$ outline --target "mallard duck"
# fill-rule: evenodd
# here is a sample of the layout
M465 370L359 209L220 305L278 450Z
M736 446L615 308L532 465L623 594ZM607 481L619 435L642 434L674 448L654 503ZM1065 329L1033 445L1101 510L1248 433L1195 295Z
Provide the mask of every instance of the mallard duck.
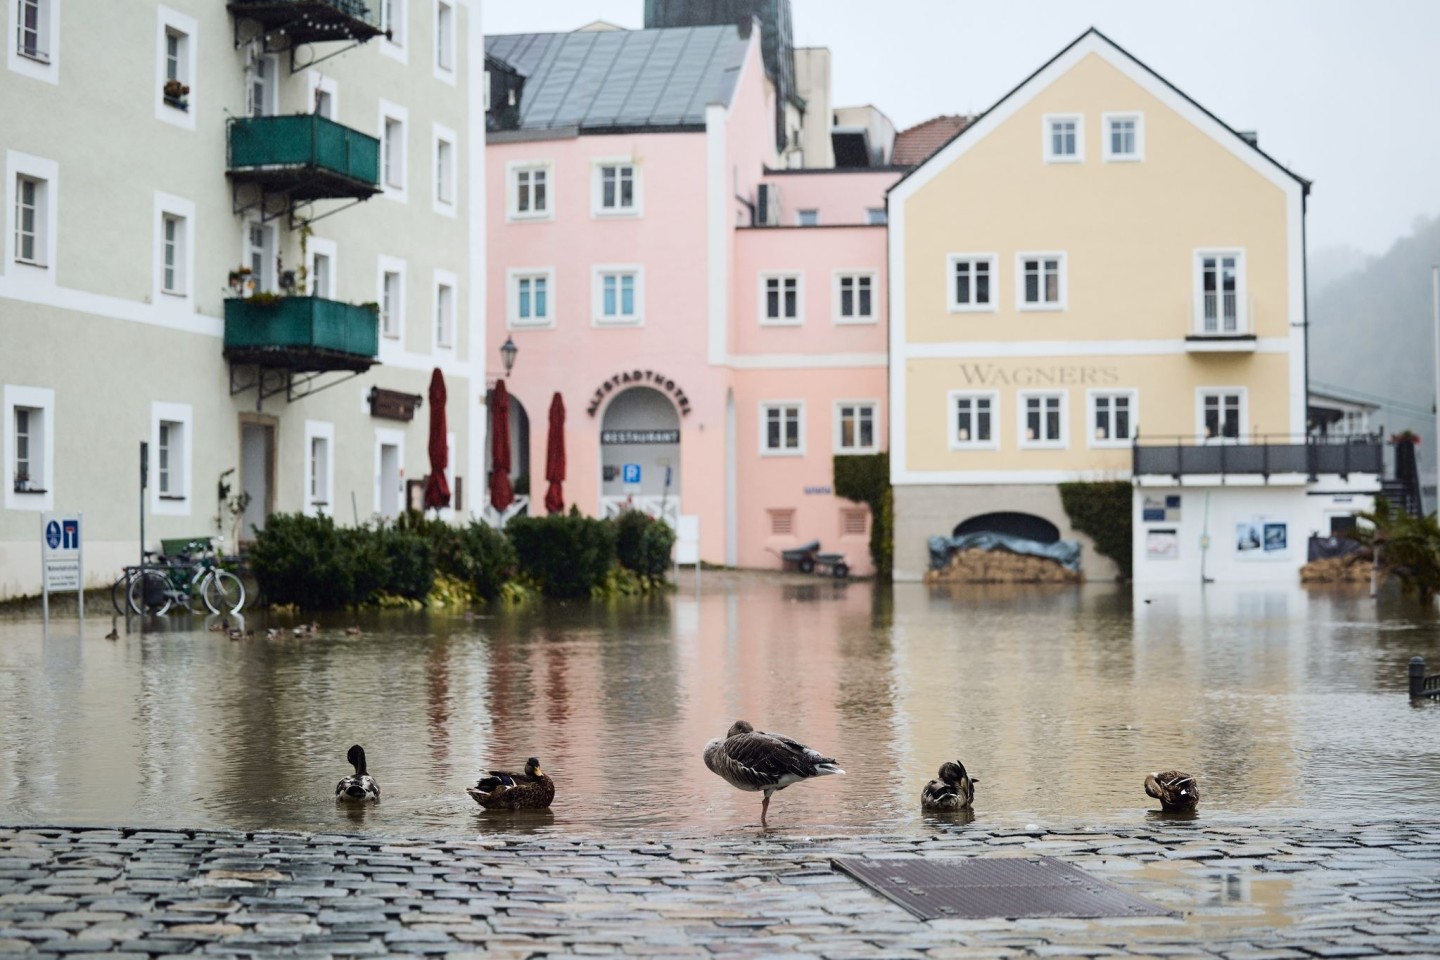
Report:
M1163 812L1191 812L1197 807L1200 797L1196 778L1186 773L1172 770L1150 774L1146 777L1144 785L1145 791L1148 795L1161 801Z
M266 635L267 639L276 639L282 636L282 630L278 628L272 627L266 629Z
M523 773L491 771L474 786L466 788L467 794L485 809L547 809L553 800L555 789L552 779L542 772L538 759L533 757L527 759Z
M335 796L337 801L357 802L376 801L380 800L380 790L376 781L367 772L364 748L357 744L351 747L347 753L347 761L354 767L355 773L341 779L336 786Z
M815 750L785 736L757 731L746 720L736 720L724 738L714 738L706 744L703 757L708 768L734 787L746 791L763 791L761 826L768 826L767 815L771 795L776 791L811 777L845 773L834 758L825 757Z
M112 628L110 632L105 635L104 639L111 641L117 641L119 637L118 627L112 618Z
M929 781L922 790L922 810L948 811L968 809L972 806L974 795L974 783L978 781L969 776L962 762L957 760L946 762L940 766L936 779Z

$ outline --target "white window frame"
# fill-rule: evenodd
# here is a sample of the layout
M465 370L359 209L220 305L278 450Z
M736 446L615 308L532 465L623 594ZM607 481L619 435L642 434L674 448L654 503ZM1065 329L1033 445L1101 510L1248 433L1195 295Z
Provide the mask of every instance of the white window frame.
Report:
M555 267L537 267L535 268L511 268L507 270L507 329L552 329L556 326ZM521 318L520 313L520 282L526 280L533 281L537 279L544 279L546 289L546 314L542 317L537 318L533 310L533 288L532 291L532 314L530 318Z
M1243 386L1203 386L1196 388L1196 432L1197 442L1203 445L1237 445L1243 442L1247 435L1246 428L1248 420L1248 389ZM1208 396L1237 395L1239 399L1237 418L1237 435L1233 437L1210 437L1206 435L1205 414L1205 401Z
M59 84L61 0L38 0L38 31L37 52L43 55L43 60L21 52L19 46L20 12L16 0L5 0L7 12L4 19L7 48L7 65L11 71L30 78L53 84Z
M820 213L818 208L807 208L805 209L797 209L795 213L795 225L799 227L812 227L820 225Z
M946 429L948 449L952 451L983 450L995 450L1000 448L1000 394L996 391L976 391L955 390L947 392ZM984 440L972 438L962 440L958 434L958 403L962 400L988 400L990 404L990 437ZM977 412L972 405L971 414L973 419Z
M458 335L459 295L458 276L452 272L436 269L434 273L433 291L431 309L433 343L436 349L450 351L456 350ZM448 297L444 296L448 290Z
M884 207L878 208L866 208L866 224L871 226L888 224L888 208Z
M278 273L275 263L278 251L278 231L274 222L265 222L253 219L248 219L242 222L241 251L241 265L252 268L252 276L255 292L278 292ZM257 274L253 270L253 255L256 249L251 242L251 232L258 227L269 240L261 249L261 269Z
M150 508L156 515L179 516L191 516L194 501L193 472L193 451L195 439L193 407L189 404L154 401L151 405L150 422L149 471ZM169 423L179 427L178 457L173 449L174 437L168 461L168 470L173 482L171 492L162 494L160 480L160 436L162 423Z
M991 252L987 253L973 252L959 252L947 254L945 275L946 291L946 302L951 313L973 313L994 312L998 310L999 275L998 264L998 254ZM970 303L962 303L958 300L956 288L956 276L957 266L962 263L971 265L971 288L972 298ZM987 263L989 276L988 301L982 304L975 301L975 264Z
M338 244L332 239L312 236L307 240L306 261L306 291L307 295L338 301L339 275ZM328 287L324 291L318 287L315 265L317 256L328 258Z
M546 221L554 219L555 200L554 193L555 172L553 163L549 161L511 161L506 164L506 199L507 221ZM540 169L545 173L545 209L537 211L533 207L533 179L531 183L532 210L521 212L518 207L519 174Z
M879 292L878 271L846 269L834 271L832 282L833 310L833 322L838 325L865 325L878 323ZM869 285L870 299L870 312L866 314L855 313L849 316L843 315L843 305L844 283L847 279L857 281L853 292L855 309L859 309L859 280L867 280Z
M1043 114L1042 121L1043 155L1046 163L1084 163L1085 152L1084 115L1079 113L1059 113L1057 114ZM1055 124L1073 122L1075 126L1075 154L1058 154L1053 151L1052 129Z
M308 113L325 116L319 113L318 106L318 94L322 93L329 98L330 106L330 112L327 118L338 121L339 117L339 83L333 76L323 74L313 68L308 71Z
M1017 253L1015 257L1015 299L1017 311L1028 312L1052 312L1068 310L1068 257L1064 251L1052 251L1042 252L1031 251ZM1055 302L1042 301L1029 304L1025 299L1025 261L1030 259L1043 260L1056 259L1058 275L1057 290L1059 299ZM1044 268L1042 262L1038 292L1044 293Z
M55 285L59 188L59 168L57 162L8 149L6 156L4 259L0 271L7 281L26 285L51 287ZM37 232L36 245L42 251L43 261L18 261L17 213L18 181L21 176L43 183L40 199L44 209L37 210L36 224Z
M434 34L434 62L433 73L436 78L453 86L456 82L457 67L456 62L457 47L456 42L456 4L451 0L435 0L433 10ZM448 31L446 28L448 14Z
M374 0L379 6L382 32L379 49L381 53L402 63L408 63L408 42L409 8L408 0Z
M598 157L591 160L591 218L601 219L620 218L636 218L643 215L643 180L641 164L632 157ZM604 194L603 170L607 167L628 167L631 172L632 202L630 206L616 206L606 207L603 202ZM619 197L617 178L617 202Z
M431 170L432 174L432 205L435 212L454 219L458 214L459 172L458 138L454 130L435 122L432 128Z
M162 308L169 306L180 307L192 312L194 308L194 270L195 204L190 200L157 191L154 195L154 268L152 303ZM165 289L165 259L166 249L165 220L171 217L181 221L182 231L179 243L177 270L179 277L179 287L175 290Z
M279 115L278 105L280 76L280 60L275 54L247 54L244 73L245 99L244 115L250 117L266 117ZM260 89L260 97L255 96L257 81Z
M760 326L777 326L787 327L803 325L806 313L804 273L797 271L761 271L758 275L757 289L758 293L757 318ZM778 304L781 315L772 319L768 314L768 297L769 283L773 281L795 280L795 288L796 312L794 317L784 316L784 289L783 282L779 288L780 297Z
M302 497L306 513L315 516L334 516L334 504L335 427L332 422L306 419L304 427L304 446L302 462L305 466L303 473L304 487ZM314 444L316 440L324 441L325 461L319 464L320 476L316 478L315 473L317 465L314 456ZM320 479L319 490L315 489L311 479Z
M156 119L193 132L196 128L196 116L198 112L198 91L196 63L196 52L198 45L198 20L160 4L157 8L157 24L156 28L154 110ZM163 88L168 77L167 62L167 33L172 30L185 37L179 80L190 88L187 108L182 109L165 102Z
M1088 446L1095 449L1118 448L1127 448L1132 446L1138 433L1139 421L1138 390L1131 388L1092 388L1087 390L1087 396L1085 430ZM1110 435L1103 439L1096 437L1096 422L1100 398L1123 398L1128 399L1129 415L1129 436L1121 438L1114 437L1114 409L1112 404L1110 414L1109 430Z
M1018 445L1019 449L1067 449L1069 445L1069 391L1064 389L1017 390L1017 431ZM1059 398L1059 437L1050 439L1027 439L1029 399ZM1046 411L1042 405L1041 414L1043 419Z
M1104 162L1141 162L1145 158L1144 115L1139 111L1127 111L1123 112L1102 112L1102 153ZM1134 151L1129 153L1117 153L1113 151L1112 126L1115 122L1134 121Z
M1197 248L1193 255L1192 335L1199 337L1221 337L1250 335L1249 299L1245 247L1233 247ZM1217 303L1217 330L1211 331L1204 330L1204 259L1209 258L1219 259L1224 257L1234 257L1236 261L1236 328L1232 331L1224 330L1224 317Z
M4 471L3 475L4 507L11 510L41 511L54 510L56 478L54 472L55 394L53 389L6 384L3 388L3 420L0 424L4 445L3 457ZM38 458L41 463L39 481L43 485L44 493L15 493L14 488L16 466L15 407L38 409L41 413L39 432L39 452L35 453L32 439L31 460Z
M880 401L876 399L842 400L838 399L833 402L833 454L838 455L859 455L877 453L880 449ZM856 407L856 437L859 438L859 420L858 411L862 408L870 408L872 444L847 446L843 445L844 407Z
M806 415L805 400L770 400L759 403L759 434L758 443L760 455L766 457L803 457L806 452ZM792 408L796 409L797 431L797 446L793 448L780 447L771 449L768 445L768 415L770 410L788 410ZM781 419L782 429L781 434L783 443L785 418Z
M406 202L408 198L408 147L409 129L408 110L404 107L382 99L379 103L379 138L381 142L380 175L383 196L398 202ZM392 123L398 125L399 156L397 165L389 134L389 127ZM398 174L398 184L391 179Z
M380 330L382 340L395 340L403 343L405 326L406 276L406 260L382 254L377 257L376 290L376 302L381 307ZM392 321L387 326L385 306L386 301L385 282L387 274L395 274L398 278L395 302L389 315Z
M644 295L643 266L639 264L614 264L612 265L597 265L592 268L592 325L598 327L627 327L643 325L644 315ZM604 278L611 275L618 276L630 275L634 277L634 313L630 315L617 315L609 318L603 313L604 301Z

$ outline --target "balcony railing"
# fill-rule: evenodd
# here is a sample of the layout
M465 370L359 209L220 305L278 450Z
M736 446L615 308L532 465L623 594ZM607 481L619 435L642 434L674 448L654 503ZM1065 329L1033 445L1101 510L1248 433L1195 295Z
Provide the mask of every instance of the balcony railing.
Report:
M1254 435L1246 438L1198 442L1194 437L1148 437L1137 439L1133 446L1133 476L1166 475L1176 478L1195 475L1256 476L1268 477L1275 474L1298 474L1313 478L1322 474L1337 474L1344 477L1352 473L1380 475L1383 471L1383 448L1379 437L1350 438L1328 441L1312 438L1269 435Z
M296 370L365 370L374 364L378 351L378 312L372 308L317 297L261 295L249 298L233 298L225 300L224 356L233 363L253 363L263 367L280 367Z
M1189 332L1187 336L1187 349L1191 352L1253 352L1256 348L1254 297L1244 292L1208 291L1200 294L1198 301L1192 297L1189 302Z
M301 115L235 118L229 121L228 148L228 169L231 179L285 192L297 200L336 198L364 199L379 192L379 140L314 113Z
M319 42L348 40L362 42L383 33L380 18L380 0L366 3L362 0L230 0L227 7L234 16L258 21L267 35L283 32L285 42L290 46Z

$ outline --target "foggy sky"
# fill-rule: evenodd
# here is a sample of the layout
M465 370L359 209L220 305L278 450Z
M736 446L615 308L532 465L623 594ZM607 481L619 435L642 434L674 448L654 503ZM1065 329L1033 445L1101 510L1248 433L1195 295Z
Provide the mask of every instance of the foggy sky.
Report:
M1261 148L1296 173L1314 182L1307 223L1309 251L1350 245L1368 254L1381 254L1419 218L1440 212L1440 1L1421 0L1221 0L1185 5L1164 0L890 0L792 0L795 45L824 46L832 50L832 81L836 105L874 104L902 128L943 113L973 113L983 111L1092 25L1232 127L1258 131ZM486 33L563 31L601 18L629 28L642 26L644 0L482 0Z

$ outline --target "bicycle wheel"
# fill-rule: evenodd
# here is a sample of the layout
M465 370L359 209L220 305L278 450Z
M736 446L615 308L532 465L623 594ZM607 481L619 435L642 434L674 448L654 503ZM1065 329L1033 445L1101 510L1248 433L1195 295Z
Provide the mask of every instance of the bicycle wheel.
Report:
M202 582L201 595L206 605L212 613L238 613L244 605L245 593L243 582L235 575L227 571L215 569Z
M111 592L112 604L116 613L120 615L125 615L127 611L128 593L132 575L127 571L119 576L112 585Z
M169 578L159 570L146 569L142 575L137 574L131 579L127 594L128 602L131 611L138 614L145 613L159 615L167 612L173 601L170 592Z

